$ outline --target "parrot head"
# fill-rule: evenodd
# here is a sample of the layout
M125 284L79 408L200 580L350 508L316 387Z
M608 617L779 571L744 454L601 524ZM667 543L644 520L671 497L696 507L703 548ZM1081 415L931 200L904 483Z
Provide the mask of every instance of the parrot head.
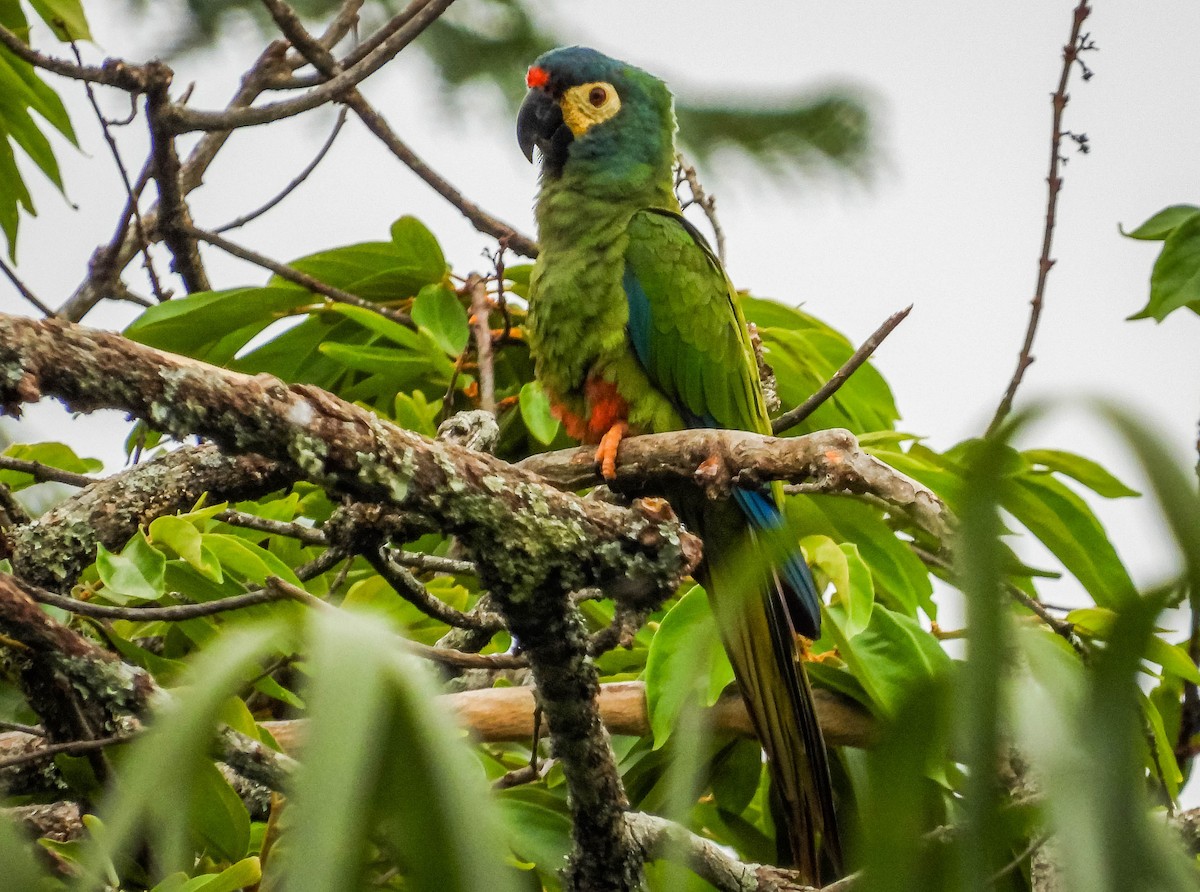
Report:
M644 71L589 48L575 46L555 49L540 56L528 70L526 81L529 91L517 117L517 137L520 148L532 163L534 147L541 152L543 176L558 178L571 169L612 174L669 170L673 159L674 120L671 95L663 82Z

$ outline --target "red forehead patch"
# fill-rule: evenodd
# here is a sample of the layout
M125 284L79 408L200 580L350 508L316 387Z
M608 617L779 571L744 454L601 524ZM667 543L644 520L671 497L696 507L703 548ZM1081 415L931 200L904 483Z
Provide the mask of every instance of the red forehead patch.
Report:
M550 76L546 70L537 66L529 67L526 78L526 83L529 88L542 88L549 82Z

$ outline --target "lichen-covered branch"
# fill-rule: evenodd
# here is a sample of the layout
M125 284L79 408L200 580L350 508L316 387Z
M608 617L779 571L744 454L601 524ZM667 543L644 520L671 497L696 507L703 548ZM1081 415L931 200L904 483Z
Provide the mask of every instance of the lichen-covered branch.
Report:
M95 558L98 543L111 550L119 550L140 527L161 515L190 510L207 493L212 501L234 501L257 498L288 485L298 479L296 468L255 455L228 456L211 444L181 448L89 485L36 520L8 530L15 573L33 584L57 591L69 587Z
M77 412L106 407L124 410L177 437L204 435L232 453L257 453L285 464L296 474L336 492L393 505L431 518L443 530L456 534L475 557L485 587L531 593L547 588L563 592L598 585L620 597L653 599L668 594L699 559L699 542L682 528L664 502L643 499L628 510L557 491L532 474L490 457L397 428L370 412L313 387L286 384L270 376L246 376L135 344L120 336L63 322L0 315L0 404L9 411L45 396L56 396Z
M53 619L26 593L19 579L0 573L0 651L18 672L22 690L47 732L46 737L26 745L30 751L47 744L134 733L152 703L167 696L148 672L124 662ZM226 727L218 739L218 756L245 777L278 790L294 768L294 760Z
M642 858L647 861L666 857L682 861L696 874L721 892L824 892L799 881L793 871L765 865L742 862L730 855L726 849L693 833L683 826L654 815L632 811L625 816L626 824Z

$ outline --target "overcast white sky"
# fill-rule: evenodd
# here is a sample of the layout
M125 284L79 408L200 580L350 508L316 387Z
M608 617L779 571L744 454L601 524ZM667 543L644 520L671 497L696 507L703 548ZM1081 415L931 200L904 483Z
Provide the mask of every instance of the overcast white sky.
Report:
M752 2L562 2L545 6L566 35L660 74L691 95L739 90L769 97L830 83L855 83L868 90L876 116L879 156L873 179L768 182L728 159L700 173L719 200L733 278L742 288L806 307L859 342L894 310L913 302L914 312L876 355L903 412L902 427L943 448L983 430L1013 369L1032 294L1044 212L1050 105L1073 5L1069 0L960 1ZM1200 54L1200 4L1178 0L1098 1L1089 26L1101 51L1087 56L1096 76L1086 85L1074 78L1065 126L1090 136L1092 154L1071 156L1063 192L1045 314L1021 402L1040 396L1103 395L1148 418L1183 461L1192 462L1200 404L1200 319L1181 312L1163 324L1123 321L1144 304L1156 246L1120 238L1116 225L1134 226L1163 205L1200 200ZM283 260L329 246L382 237L393 218L412 212L431 225L458 271L485 267L479 252L490 244L352 122L320 171L278 211L236 233L241 242ZM370 81L366 92L418 152L488 210L530 232L535 173L516 148L511 122L487 89L466 94L447 117L419 54L410 51ZM83 277L89 253L111 233L123 192L80 90L61 83L87 154L60 152L73 210L33 175L40 216L21 225L20 273L44 300L57 306ZM330 115L237 134L191 202L199 225L221 224L270 196L304 165L325 135ZM1130 500L1097 506L1137 580L1147 583L1163 576L1173 556L1147 507ZM197 80L193 106L220 107L261 45L252 29L242 28L216 51L177 61L177 85ZM132 22L113 0L87 0L101 51L141 60L171 27L173 2L155 0L153 23ZM124 426L115 419L73 426L61 411L45 408L8 432L21 439L63 438L85 452L119 463ZM1057 415L1028 436L1027 445L1073 449L1100 460L1138 484L1130 462L1103 429L1077 412ZM210 274L219 288L263 282L262 272L207 250ZM140 133L129 127L120 133L131 168L143 158ZM91 324L122 325L132 316L127 307L89 316ZM0 280L0 310L26 312L28 307Z

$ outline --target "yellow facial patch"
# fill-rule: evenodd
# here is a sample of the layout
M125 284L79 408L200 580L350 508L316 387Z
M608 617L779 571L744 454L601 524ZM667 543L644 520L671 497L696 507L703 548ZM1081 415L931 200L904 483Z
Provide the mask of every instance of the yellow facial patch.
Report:
M606 82L594 82L576 86L565 91L560 101L564 121L575 137L580 137L593 126L608 120L620 110L621 105L620 98L612 85Z

